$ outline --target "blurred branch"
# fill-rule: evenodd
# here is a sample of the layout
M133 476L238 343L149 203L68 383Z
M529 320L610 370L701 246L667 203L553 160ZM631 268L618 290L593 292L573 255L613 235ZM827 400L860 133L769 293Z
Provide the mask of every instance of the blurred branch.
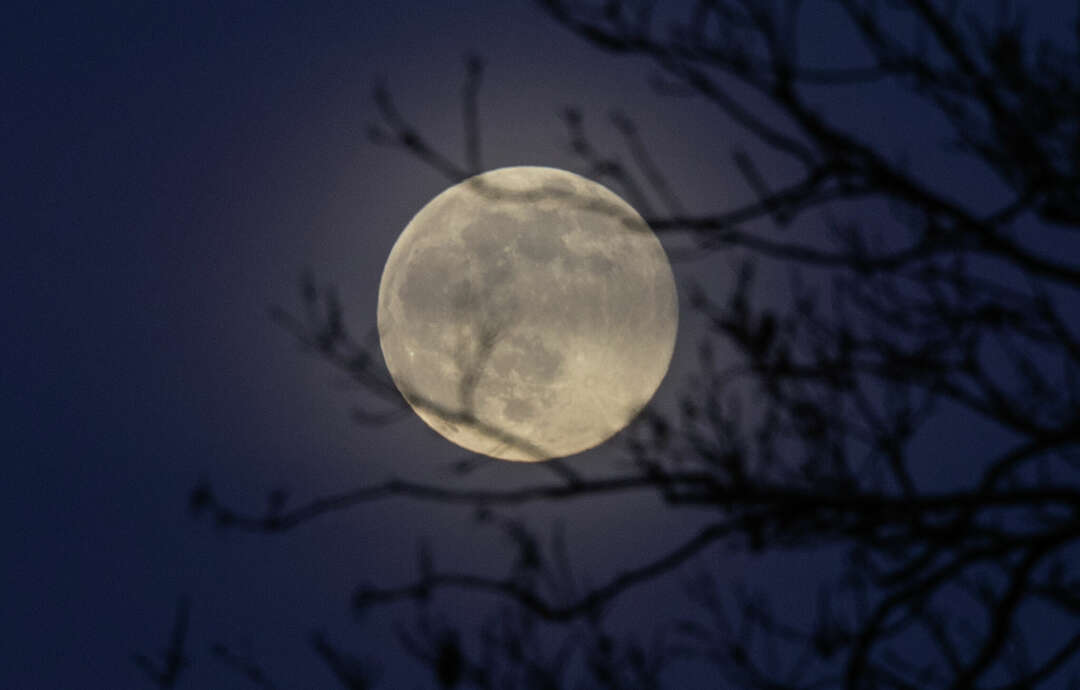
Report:
M181 597L178 602L169 643L161 655L161 662L156 662L142 653L135 653L132 658L134 663L145 672L155 685L161 688L171 688L175 687L183 671L187 666L189 661L185 655L184 648L189 626L189 604L186 597Z
M312 635L311 642L312 648L328 666L343 688L350 690L368 690L375 686L378 675L369 665L349 655L342 652L328 641L324 634L316 632Z
M653 83L662 93L698 97L748 136L731 158L751 198L702 210L689 207L629 116L614 114L617 149L605 152L594 140L578 107L563 111L571 151L591 176L614 185L646 215L653 230L690 239L694 257L732 249L743 262L726 294L692 289L690 305L709 329L699 349L699 367L673 415L646 409L628 432L622 468L587 477L563 461L545 463L556 479L498 491L392 480L288 507L280 496L263 515L241 513L221 503L206 482L192 492L191 507L226 527L269 533L285 531L329 513L395 496L465 506L509 536L517 553L504 577L437 570L425 554L418 577L405 585L357 589L356 607L410 600L426 612L401 642L445 687L575 688L567 664L598 687L656 688L659 670L672 657L704 660L732 685L756 688L1027 688L1075 675L1080 638L1072 636L1045 650L1027 643L1030 613L1048 610L1065 622L1080 619L1080 587L1075 572L1080 526L1080 343L1074 321L1080 269L1066 236L1080 227L1080 50L1026 35L1020 13L1002 10L994 21L951 0L838 0L846 40L865 47L868 63L805 65L799 49L810 4L794 0L695 0L684 19L658 28L659 3L646 0L539 0L548 16L601 51L648 59L661 74ZM748 552L842 548L835 582L820 589L812 622L803 625L769 609L768 598L740 591L725 600L712 573L695 580L691 594L697 614L679 622L676 641L649 655L632 640L615 641L600 629L603 613L629 590L669 575L718 544ZM680 546L589 587L573 576L564 545L546 549L523 521L492 516L491 509L632 493L653 493L669 509L693 509L705 524ZM952 150L1004 187L980 202L955 199L946 180L934 180L833 120L816 95L826 87L863 99L866 85L889 86L939 113ZM344 372L380 407L356 413L360 421L384 424L416 403L468 422L475 386L462 385L460 410L399 394L379 360L373 332L364 343L351 337L335 294L304 278L300 314L278 308L273 315L299 342ZM446 157L397 111L386 86L375 89L382 123L371 131L374 142L400 148L454 182L482 170L478 96L483 63L471 58L462 91L465 163ZM433 595L444 588L492 593L504 607L497 623L483 626L479 655L460 632L426 613ZM920 445L941 413L987 425L1008 440L960 449ZM788 302L756 292L753 267L760 263L789 270L793 284ZM962 456L969 480L948 490L924 479L926 467L953 459L931 453ZM537 652L540 622L571 630L554 658ZM485 366L496 330L468 363ZM338 653L325 644L316 648L334 669ZM466 459L454 466L461 475L480 464ZM867 207L876 213L871 224L859 219Z
M238 654L223 644L217 643L211 646L211 653L226 666L245 678L251 686L265 690L273 690L277 687L269 679L263 668L252 660Z

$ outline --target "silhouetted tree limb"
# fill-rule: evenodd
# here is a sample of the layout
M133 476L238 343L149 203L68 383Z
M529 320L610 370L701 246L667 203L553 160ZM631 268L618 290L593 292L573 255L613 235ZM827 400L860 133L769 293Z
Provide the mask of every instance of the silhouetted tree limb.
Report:
M178 603L168 646L162 651L160 664L142 653L135 653L132 657L134 664L143 670L156 686L165 689L175 687L178 682L183 671L189 662L184 650L188 633L189 619L189 604L186 597L181 597Z
M369 664L343 652L328 641L323 633L314 633L311 638L311 644L316 653L323 659L343 688L347 690L367 690L375 686L379 674L377 670Z
M212 655L240 676L244 677L250 686L264 690L274 690L277 686L271 682L265 670L254 661L239 654L223 644L215 643L211 648Z
M629 116L611 117L629 159L595 145L577 108L563 112L570 149L589 175L613 185L647 215L651 227L690 244L677 255L713 259L734 250L743 263L727 295L695 286L689 300L708 330L699 350L699 371L674 414L646 410L627 433L622 465L602 475L579 474L569 462L545 463L555 476L516 489L484 490L392 480L291 507L275 499L261 516L231 509L204 483L193 492L190 506L225 527L270 533L288 530L332 512L393 497L462 505L513 540L516 559L504 577L439 569L424 555L414 581L359 588L353 600L359 608L401 600L416 602L423 614L401 642L447 688L661 687L663 668L674 659L703 659L733 686L759 688L1022 688L1077 678L1078 636L1041 650L1026 644L1032 615L1080 622L1080 343L1073 305L1080 282L1080 261L1033 239L1038 232L1073 233L1080 225L1080 61L1076 44L1033 43L1016 9L988 21L978 7L957 2L837 0L849 38L866 48L869 64L803 65L799 30L815 3L792 0L697 0L673 27L659 26L657 2L539 0L550 17L600 50L646 58L658 69L657 95L701 98L747 135L731 159L753 197L728 206L695 211L678 194ZM679 622L652 652L602 630L604 613L633 588L681 571L718 544L750 552L829 548L844 552L834 581L822 585L810 624L773 612L765 596L741 588L722 594L714 574L703 570L686 588L698 611ZM598 586L574 575L559 539L547 546L525 523L494 514L495 508L650 492L671 509L706 515L700 531L673 549L624 566ZM949 145L1003 185L1004 193L978 203L953 197L945 180L928 179L832 120L812 89L857 89L886 82L932 108L946 124ZM380 407L356 413L363 423L385 423L408 409L380 362L374 332L360 342L351 335L334 292L304 278L300 313L277 309L274 318L304 345L346 374ZM469 61L463 90L464 162L443 154L396 109L385 85L374 93L382 121L370 134L375 142L400 148L455 182L482 169L477 101L482 65ZM913 446L930 421L956 409L1008 438L974 458L968 482L948 490L919 479L918 468L935 460ZM429 610L438 591L484 591L500 602L498 621L480 626L478 642ZM792 294L783 305L759 297L754 267L787 270ZM888 208L892 232L880 237L859 218L865 203ZM755 151L768 151L785 161L776 180L762 172ZM480 372L496 340L467 365ZM462 389L462 409L439 412L469 417L469 391ZM553 638L561 640L553 657L537 651ZM466 459L454 468L465 475L480 465Z

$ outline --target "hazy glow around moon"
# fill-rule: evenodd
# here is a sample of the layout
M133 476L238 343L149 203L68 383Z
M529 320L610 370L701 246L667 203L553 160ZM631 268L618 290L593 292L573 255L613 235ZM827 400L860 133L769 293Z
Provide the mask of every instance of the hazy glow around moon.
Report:
M421 418L444 437L472 451L508 460L538 460L575 454L599 444L624 427L651 398L667 370L673 352L677 323L677 296L670 266L658 239L632 207L603 186L566 171L542 167L510 167L483 173L443 191L417 213L395 243L382 274L378 303L378 330L385 361L397 387Z

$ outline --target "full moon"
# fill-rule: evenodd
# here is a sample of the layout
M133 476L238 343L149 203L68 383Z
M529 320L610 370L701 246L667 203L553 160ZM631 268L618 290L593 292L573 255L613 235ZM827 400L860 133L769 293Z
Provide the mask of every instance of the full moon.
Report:
M677 296L670 264L656 236L637 212L610 190L581 176L554 168L526 166L497 169L472 177L441 192L412 218L392 248L380 281L377 321L382 352L393 381L415 412L440 435L469 450L505 460L535 461L571 455L596 446L626 426L650 400L667 371L673 351L678 319Z

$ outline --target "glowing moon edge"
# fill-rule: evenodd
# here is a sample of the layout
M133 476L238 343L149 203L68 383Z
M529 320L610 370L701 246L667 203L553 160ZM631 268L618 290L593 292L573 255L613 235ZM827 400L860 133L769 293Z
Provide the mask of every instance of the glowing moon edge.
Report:
M504 460L535 461L572 455L599 445L625 427L651 399L665 375L673 355L678 321L677 292L669 261L656 235L630 205L601 184L561 169L537 166L517 166L490 170L449 187L425 205L406 226L390 252L379 285L377 324L383 357L396 387L420 418L443 437L468 450Z

